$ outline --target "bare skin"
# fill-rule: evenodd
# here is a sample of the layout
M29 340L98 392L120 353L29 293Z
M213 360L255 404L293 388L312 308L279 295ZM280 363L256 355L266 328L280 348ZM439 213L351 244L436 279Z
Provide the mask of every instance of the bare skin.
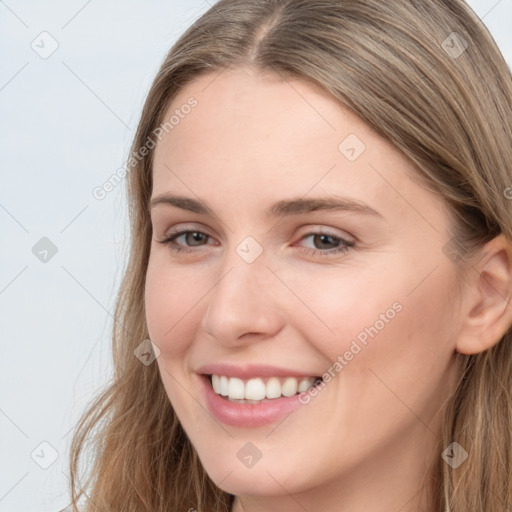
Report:
M171 193L207 203L214 215L195 213L165 203L152 207L153 238L146 282L146 311L150 336L161 352L157 361L169 399L210 477L224 490L236 496L233 512L298 512L320 510L324 512L430 511L419 503L421 489L427 492L431 481L422 476L436 457L442 410L453 384L455 352L476 353L496 343L512 320L504 299L510 292L510 250L501 237L490 243L479 262L492 286L476 287L480 274L473 271L470 283L462 282L456 263L442 250L449 239L450 218L442 198L426 190L408 176L413 164L346 108L318 87L301 80L282 80L274 75L242 69L207 74L184 87L169 107L166 119L193 95L199 103L155 147L152 198ZM282 366L318 376L325 372L338 361L342 367L318 394L280 422L252 428L224 425L208 412L197 369L204 364L222 362L243 366L249 363ZM323 210L280 218L266 217L265 211L278 201L341 195L376 211ZM236 455L250 441L261 452L261 459L249 469ZM236 248L249 236L259 245L242 246L253 252L259 246L263 252L251 264L244 260ZM160 242L173 228L192 231L173 240L182 252ZM371 325L377 330L356 353L353 343Z

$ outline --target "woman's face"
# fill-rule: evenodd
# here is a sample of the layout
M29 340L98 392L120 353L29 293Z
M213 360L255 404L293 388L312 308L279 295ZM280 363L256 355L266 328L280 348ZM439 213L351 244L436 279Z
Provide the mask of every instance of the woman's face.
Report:
M145 295L149 335L160 351L157 362L167 394L206 471L221 488L235 495L276 496L292 493L311 493L346 482L345 496L365 479L373 485L385 476L396 487L397 477L405 487L424 470L430 448L437 442L441 407L451 388L457 328L458 272L443 248L448 241L449 216L441 200L406 175L413 165L331 96L310 83L239 69L204 75L183 88L166 113L165 120L175 116L155 148L151 216L153 232ZM185 232L166 244L159 242L179 232ZM318 376L324 381L304 392Z

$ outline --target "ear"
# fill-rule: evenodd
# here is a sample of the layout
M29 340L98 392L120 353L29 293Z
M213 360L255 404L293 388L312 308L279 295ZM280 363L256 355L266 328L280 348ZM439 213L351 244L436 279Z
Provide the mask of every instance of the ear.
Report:
M469 265L467 282L463 288L462 311L462 323L456 343L456 350L463 354L475 354L486 350L497 344L512 325L512 304L510 300L512 292L512 242L506 239L504 235L500 234L485 245L480 251L479 258L476 263Z

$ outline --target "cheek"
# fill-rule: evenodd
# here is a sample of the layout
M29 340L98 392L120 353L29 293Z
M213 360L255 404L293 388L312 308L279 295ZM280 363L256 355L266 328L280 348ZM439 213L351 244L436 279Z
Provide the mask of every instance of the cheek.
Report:
M395 383L405 389L411 383L418 389L416 380L419 374L429 379L441 379L449 364L454 350L454 335L457 325L454 316L456 301L456 275L449 266L440 264L425 280L421 277L429 274L436 264L424 269L415 267L404 261L395 265L397 272L368 272L335 268L309 274L306 279L299 273L287 272L280 275L298 297L288 304L289 322L296 327L300 326L303 337L330 361L331 374L347 370L363 389L368 386L369 369L380 369L403 381Z
M364 318L358 318L363 324L352 323L346 340L353 340L361 349L352 358L344 370L345 377L350 380L351 389L360 389L359 404L372 401L365 409L383 414L389 409L396 408L396 417L407 419L408 411L402 407L404 403L430 417L439 407L453 369L454 342L457 322L453 315L456 310L455 277L448 267L439 266L428 278L422 281L421 272L411 273L400 282L374 281L374 289L380 300L367 299L372 305L364 308ZM359 342L362 333L365 343Z
M300 329L305 339L332 361L351 348L353 340L357 340L362 347L378 333L385 331L403 312L403 284L396 280L387 281L383 275L354 268L331 267L307 272L286 271L279 275L294 293L291 298L288 292L288 304L286 308L290 316L288 321Z
M306 320L301 320L307 339L332 362L328 372L332 377L325 389L320 392L321 399L317 402L312 398L316 418L330 418L330 424L322 428L326 438L336 439L338 429L346 432L346 439L352 439L349 447L342 439L338 443L348 457L360 458L362 449L369 449L383 439L400 438L409 428L423 428L415 414L430 423L449 391L448 379L453 369L451 365L453 353L453 314L455 297L446 291L455 289L455 280L449 269L441 267L417 288L421 272L412 272L406 275L406 266L403 270L398 278L389 274L375 275L370 279L345 279L341 284L322 280L308 290L309 307L315 304L323 322L336 331L337 335L325 335L330 331L319 321L315 321L315 327L306 328ZM379 425L380 431L373 431L372 425ZM333 408L332 403L343 405Z
M161 352L176 356L187 348L187 337L183 330L190 322L189 316L201 295L198 294L197 285L191 285L191 278L171 269L157 257L150 257L146 276L145 295L145 308L148 331L151 339L159 348Z
M191 319L194 312L193 307L198 301L197 290L190 284L189 278L179 277L183 274L174 270L159 256L151 255L146 275L145 300L146 321L150 338L159 348L160 356L156 359L166 393L174 409L180 418L189 417L194 414L194 409L188 395L183 393L183 384L186 378L183 372L184 364L194 333Z

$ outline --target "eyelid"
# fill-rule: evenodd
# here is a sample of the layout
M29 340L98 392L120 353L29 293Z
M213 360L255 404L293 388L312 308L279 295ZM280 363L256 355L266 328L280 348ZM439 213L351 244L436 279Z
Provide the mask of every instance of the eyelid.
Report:
M302 234L299 235L299 241L303 239L304 236L314 234L327 234L333 237L338 238L350 243L356 243L357 238L343 230L341 234L336 232L336 228L332 228L321 224L315 224L314 227L310 227L306 226L301 229ZM175 234L185 231L194 231L201 232L210 237L215 238L209 231L208 229L197 223L185 223L179 224L165 231L161 238L168 238Z
M348 242L356 242L357 238L347 232L346 231L331 227L320 224L315 224L314 227L305 227L302 235L300 235L301 237L310 234L327 234L337 238L345 239Z
M357 248L356 242L348 239L349 237L338 235L332 232L330 228L324 228L317 226L315 231L310 229L300 236L299 238L291 247L298 247L303 253L316 258L322 256L335 258ZM208 240L215 238L203 229L195 229L185 225L179 225L174 227L162 238L157 240L157 242L169 248L175 254L193 255L200 256L204 251L205 246L212 245L207 243L203 245L192 247L185 245L183 246L176 242L177 239L189 233L199 233L206 236ZM303 247L299 245L304 239L319 235L325 235L338 243L339 247L325 250L313 248Z
M180 232L187 231L194 231L201 232L213 238L215 238L210 233L208 229L203 226L203 225L195 223L180 223L165 231L162 237L166 238Z

